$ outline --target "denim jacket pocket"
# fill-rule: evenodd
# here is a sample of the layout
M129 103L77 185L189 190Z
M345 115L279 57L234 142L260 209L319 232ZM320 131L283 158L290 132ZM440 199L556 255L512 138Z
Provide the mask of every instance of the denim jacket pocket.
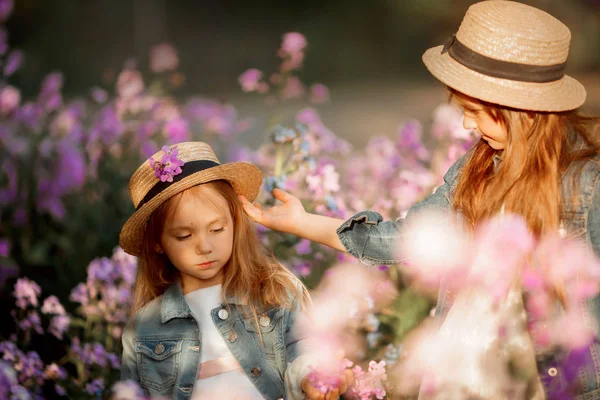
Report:
M577 212L563 212L561 215L560 233L563 238L573 239L578 240L585 240L585 236L587 229L585 220L585 216L581 213Z
M174 340L139 340L136 344L136 351L140 368L140 380L143 386L154 389L159 393L164 391L173 386L176 382L180 360L180 355L182 348L182 341Z
M253 317L245 318L243 320L244 326L247 331L251 333L253 337L261 349L268 358L275 358L275 348L283 348L283 344L279 337L276 326L281 326L281 322L285 312L284 308L276 307L259 314L257 321ZM260 329L260 333L258 328L256 323Z

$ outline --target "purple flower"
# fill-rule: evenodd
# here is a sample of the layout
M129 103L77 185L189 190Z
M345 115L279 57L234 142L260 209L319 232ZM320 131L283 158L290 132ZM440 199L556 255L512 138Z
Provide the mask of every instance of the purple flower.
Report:
M70 300L85 306L89 304L89 297L88 290L85 284L83 283L79 283L72 291L70 295Z
M20 321L18 323L19 328L24 331L28 331L32 329L39 334L43 334L43 330L41 326L41 320L39 315L37 311L31 310L33 311L29 311L26 317ZM14 318L16 314L13 313Z
M184 162L178 158L178 151L177 146L172 147L170 150L168 146L163 146L162 151L165 153L162 157L160 162L157 162L152 156L148 160L149 164L155 171L155 177L159 178L163 182L167 181L172 182L174 177L182 172L181 168L184 164Z
M90 132L90 139L100 139L104 144L109 145L113 144L123 133L125 129L117 114L115 107L111 104L108 104L101 110L97 118L94 122Z
M8 56L5 62L4 69L4 73L5 77L9 77L15 73L20 67L22 63L23 57L23 53L18 50L13 50Z
M38 103L41 104L46 111L54 111L61 107L62 103L62 96L60 92L63 85L63 78L62 74L58 72L54 72L46 76L46 77L42 83L41 91L38 99Z
M310 244L310 241L306 240L307 239L303 239L295 246L298 255L304 255L309 254L312 252Z
M108 97L108 93L103 89L96 87L95 87L91 89L90 94L91 98L97 103L99 104L103 104L107 101Z
M18 384L17 379L16 373L12 365L4 361L0 361L0 399L9 399L10 390L12 387Z
M10 253L10 241L7 239L0 239L0 257L8 257Z
M58 315L51 319L49 328L49 332L59 339L62 339L65 332L69 329L70 319L67 315Z
M19 374L19 381L23 383L31 379L40 385L43 381L44 371L44 366L41 360L39 354L33 351L31 351L25 354L22 353L19 362L16 363L16 369Z
M66 391L62 385L56 384L55 386L55 390L58 395L60 396L64 396L66 395Z
M101 257L103 258L98 258L91 261L88 267L88 283L94 284L96 282L103 282L110 283L114 282L115 278L115 268L113 262L109 259L105 257Z
M44 110L42 106L38 104L29 102L24 104L23 104L21 108L16 110L16 120L22 123L27 127L32 130L37 131L40 127L41 122L44 115Z
M119 369L121 365L120 358L119 356L113 353L107 353L107 358L111 366L115 369Z
M158 151L158 147L155 143L151 141L146 141L148 142L143 143L141 150L141 155L145 157L149 157L154 154Z
M164 126L164 130L170 142L180 142L185 141L189 139L189 124L185 119L181 118L175 118L168 121Z
M16 281L13 293L17 300L16 304L19 308L24 309L29 305L36 307L38 306L38 297L41 292L41 290L38 284L32 281L27 278L21 278Z
M100 396L102 392L104 389L104 380L101 378L97 378L92 381L86 385L86 390L90 395L99 396Z
M12 12L13 8L13 0L0 0L0 22L4 21L9 17Z

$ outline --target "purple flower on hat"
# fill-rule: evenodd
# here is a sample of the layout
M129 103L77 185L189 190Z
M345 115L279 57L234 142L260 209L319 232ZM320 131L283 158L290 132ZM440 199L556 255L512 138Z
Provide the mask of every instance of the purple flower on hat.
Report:
M155 176L161 180L161 182L172 182L174 177L182 172L181 168L184 164L184 162L178 158L178 150L176 146L170 149L168 146L163 146L162 149L165 153L159 163L151 157L148 160L150 165L155 171Z

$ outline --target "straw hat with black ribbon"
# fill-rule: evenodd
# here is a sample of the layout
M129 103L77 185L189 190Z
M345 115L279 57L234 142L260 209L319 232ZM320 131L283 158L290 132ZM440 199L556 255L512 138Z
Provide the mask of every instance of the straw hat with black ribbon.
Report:
M262 172L252 164L241 162L236 162L220 164L212 149L208 144L201 142L184 142L165 147L156 153L136 170L129 181L129 193L135 209L134 213L125 223L120 234L120 246L128 253L137 256L142 254L144 235L147 223L152 213L166 201L178 193L197 185L217 180L225 180L231 184L236 193L244 195L248 200L253 201L259 193L262 181Z
M448 86L471 97L488 102L518 109L547 112L558 112L576 109L585 102L586 92L582 84L565 74L565 70L571 38L570 30L560 21L542 10L517 2L502 0L491 0L477 3L469 8L456 34L444 45L428 49L423 56L423 61L428 69L435 77Z

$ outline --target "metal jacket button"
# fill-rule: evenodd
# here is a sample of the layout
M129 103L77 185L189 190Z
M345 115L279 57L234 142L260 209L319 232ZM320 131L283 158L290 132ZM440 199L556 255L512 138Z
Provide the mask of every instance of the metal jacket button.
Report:
M158 344L155 348L154 350L155 354L160 355L165 351L163 344Z
M259 320L259 324L263 327L267 327L270 323L270 318L268 316L262 315Z
M236 341L238 337L237 333L235 331L231 331L230 333L229 331L228 338L227 336L228 341L232 343Z
M225 309L220 309L218 313L218 317L222 320L226 320L229 316L229 314L227 310Z
M255 377L259 377L261 375L262 371L260 367L254 367L251 371L252 376Z

